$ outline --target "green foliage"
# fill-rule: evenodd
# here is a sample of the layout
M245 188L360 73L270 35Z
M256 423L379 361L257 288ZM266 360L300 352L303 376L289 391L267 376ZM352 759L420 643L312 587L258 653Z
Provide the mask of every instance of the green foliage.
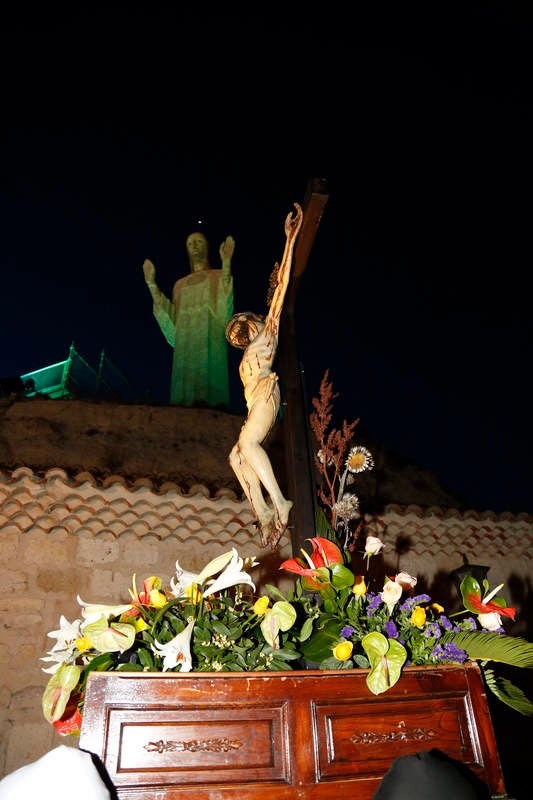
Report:
M491 691L504 703L525 716L533 716L533 704L522 691L506 678L495 675L494 671L482 665L483 672L486 684Z

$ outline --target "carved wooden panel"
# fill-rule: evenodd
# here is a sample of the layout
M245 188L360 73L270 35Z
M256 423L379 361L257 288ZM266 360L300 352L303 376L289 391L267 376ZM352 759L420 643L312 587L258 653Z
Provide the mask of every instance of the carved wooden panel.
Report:
M101 757L121 799L135 800L193 798L197 800L240 800L244 797L264 800L325 799L347 790L360 800L370 800L383 775L398 756L436 748L468 766L495 794L506 794L481 675L476 665L433 668L408 667L397 685L383 695L373 696L365 685L365 670L237 673L189 673L182 676L156 673L91 673L88 680L80 747Z

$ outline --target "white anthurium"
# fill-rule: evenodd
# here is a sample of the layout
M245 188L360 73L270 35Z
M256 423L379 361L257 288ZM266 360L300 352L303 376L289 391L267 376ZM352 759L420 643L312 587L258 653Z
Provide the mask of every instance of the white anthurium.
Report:
M382 601L386 604L390 615L392 612L394 607L402 595L403 590L401 585L395 581L391 580L387 580L381 592L382 597Z
M478 614L478 621L482 628L489 631L495 632L501 630L502 626L502 621L500 615L496 612L491 612L485 613Z
M163 672L174 669L176 666L181 665L181 672L189 672L192 668L192 662L190 648L190 643L195 622L193 618L188 624L187 627L170 641L164 644L159 643L157 640L150 646L153 652L163 659Z
M84 632L87 625L91 624L103 617L107 620L110 618L118 617L135 607L131 604L113 605L95 604L87 603L81 599L78 594L77 600L82 609L82 614L84 621L81 625L81 630Z

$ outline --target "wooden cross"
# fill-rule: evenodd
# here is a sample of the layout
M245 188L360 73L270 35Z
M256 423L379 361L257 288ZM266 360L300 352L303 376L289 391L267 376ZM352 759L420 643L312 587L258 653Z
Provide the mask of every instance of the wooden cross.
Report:
M289 523L293 554L298 554L306 539L314 536L316 499L313 461L303 372L298 358L295 316L295 305L297 290L306 267L323 211L329 196L323 179L311 178L308 183L302 208L304 215L301 229L295 246L291 278L284 304L281 320L278 353L279 369L282 382L283 435L288 487L287 496L294 502Z

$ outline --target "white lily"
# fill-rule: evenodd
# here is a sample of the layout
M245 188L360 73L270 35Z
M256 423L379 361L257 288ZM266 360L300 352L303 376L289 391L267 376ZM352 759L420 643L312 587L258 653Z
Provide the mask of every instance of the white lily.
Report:
M74 654L75 648L70 651L67 650L54 652L50 651L47 657L43 657L39 658L44 662L51 662L51 666L42 668L43 673L54 674L62 664L73 664L77 656L77 652Z
M215 581L208 581L203 591L207 595L214 594L231 586L245 584L251 586L255 591L255 586L248 572L243 571L243 559L238 556L237 550L233 547L232 551L231 560L223 571Z
M52 648L51 652L61 651L69 649L75 641L75 640L81 636L80 625L81 621L77 619L70 623L62 614L60 620L60 629L50 632L46 635L52 638L56 638L56 642Z
M213 594L221 590L237 584L247 584L255 588L250 576L247 572L243 571L244 561L238 554L236 548L217 557L209 562L200 573L194 573L183 570L176 560L176 579L172 578L170 582L173 597L181 597L192 584L198 585L204 594ZM210 582L208 579L215 575L221 572L218 578ZM252 559L250 566L254 566L256 562Z
M157 640L150 646L153 652L163 659L163 672L173 669L181 663L181 672L187 672L192 670L192 662L190 650L190 642L195 622L193 618L184 630L170 641L164 644L160 644Z
M82 608L82 614L84 621L81 625L82 632L87 625L99 620L102 616L107 620L112 617L117 617L135 607L131 604L115 605L115 606L100 604L93 604L84 602L78 594L77 600Z
M231 559L232 555L231 550L217 557L209 562L200 573L196 573L190 572L181 568L177 560L175 564L176 568L176 579L171 578L170 583L172 592L175 597L182 597L193 583L202 587L204 580L222 570Z
M81 636L80 621L79 619L70 622L62 615L60 618L60 628L47 634L50 638L55 638L56 642L46 656L39 659L45 662L50 662L50 666L42 669L44 673L54 674L63 663L68 664L74 663L78 655L78 651L76 645L76 640Z

